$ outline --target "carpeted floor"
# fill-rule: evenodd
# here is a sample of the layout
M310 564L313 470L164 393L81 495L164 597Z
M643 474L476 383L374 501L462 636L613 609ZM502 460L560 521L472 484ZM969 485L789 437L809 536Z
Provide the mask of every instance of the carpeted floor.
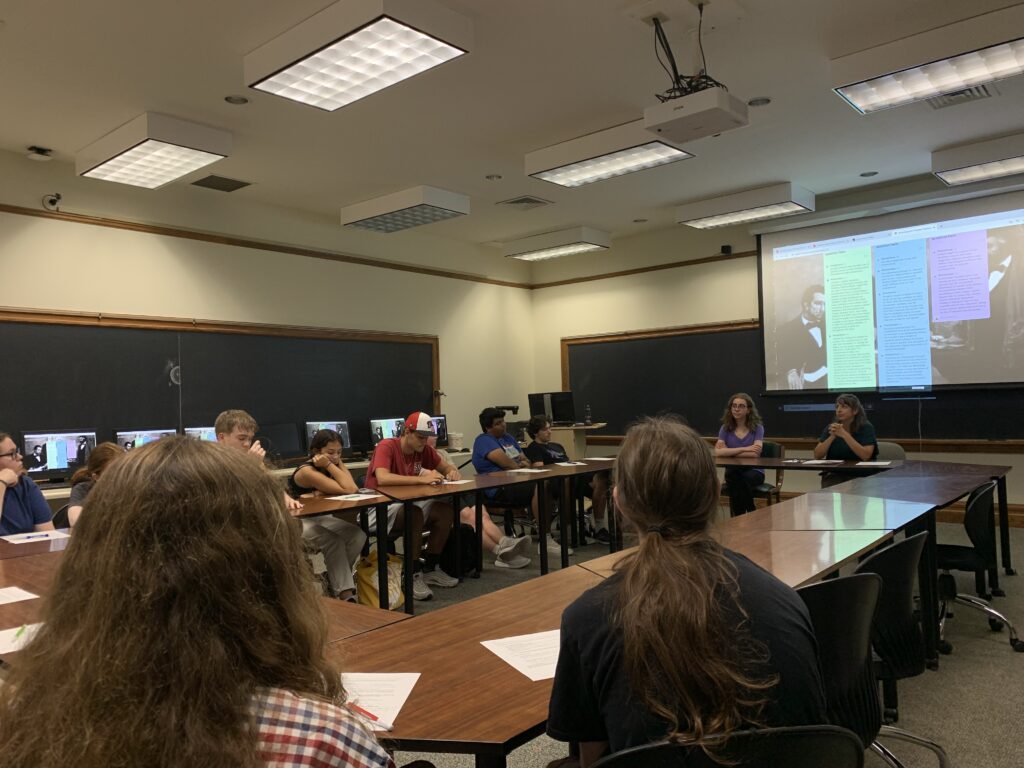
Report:
M984 615L961 606L947 623L945 638L954 644L953 655L941 657L940 669L899 683L901 727L939 742L946 750L954 768L1019 768L1024 765L1024 724L1020 723L1018 706L1024 690L1024 653L1013 653L1005 632L991 632ZM536 545L533 565L518 571L486 567L481 579L468 579L452 590L435 589L435 599L417 604L417 612L430 611L537 576ZM1011 531L1016 566L1023 575L1000 578L1007 597L996 598L996 607L1013 621L1024 638L1024 529ZM542 736L512 752L507 761L511 768L539 767L567 754L566 746ZM891 740L885 743L908 768L931 768L938 764L931 752L914 745ZM438 768L471 768L474 764L473 756L420 754L398 752L395 761L400 766L419 758L429 760ZM947 543L967 543L961 526L939 524L939 541ZM594 544L578 550L570 559L573 565L608 552L604 545ZM974 578L966 574L958 578L961 591L972 594ZM866 768L877 768L885 763L869 752L865 762Z

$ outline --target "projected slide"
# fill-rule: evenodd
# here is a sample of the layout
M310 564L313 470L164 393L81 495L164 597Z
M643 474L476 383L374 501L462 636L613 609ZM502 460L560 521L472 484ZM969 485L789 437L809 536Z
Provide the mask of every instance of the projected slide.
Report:
M1024 213L1022 209L821 240L774 244L769 236L763 241L761 259L766 382L767 390L927 389L933 386L1022 382L1024 373ZM789 240L799 239L799 233L789 232Z

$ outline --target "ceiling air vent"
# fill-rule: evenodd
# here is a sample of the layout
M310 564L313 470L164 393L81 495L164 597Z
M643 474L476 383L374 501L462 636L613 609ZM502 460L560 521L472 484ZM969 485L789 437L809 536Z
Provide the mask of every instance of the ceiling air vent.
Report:
M931 98L927 99L927 101L933 109L940 109L968 102L980 100L999 94L998 90L992 85L981 85L963 89Z
M209 175L192 183L193 185L220 191L225 192L232 192L250 185L252 183L215 175Z
M507 206L516 210L524 211L552 204L551 201L529 195L525 195L496 203L496 205L500 205Z

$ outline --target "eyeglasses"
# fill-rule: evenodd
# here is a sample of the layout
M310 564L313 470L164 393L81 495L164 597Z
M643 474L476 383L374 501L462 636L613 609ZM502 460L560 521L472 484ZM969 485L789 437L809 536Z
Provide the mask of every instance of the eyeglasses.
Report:
M16 449L7 453L0 454L0 459L6 458L10 458L12 459L16 457L24 455L20 450Z
M732 404L731 409L737 410L741 410L749 408L747 404Z

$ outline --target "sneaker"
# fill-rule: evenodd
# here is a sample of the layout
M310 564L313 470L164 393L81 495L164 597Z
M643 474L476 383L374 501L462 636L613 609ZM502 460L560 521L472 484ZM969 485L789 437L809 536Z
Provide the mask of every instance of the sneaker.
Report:
M553 539L549 538L547 541L547 548L549 556L561 557L561 545ZM569 556L574 554L573 549L569 546L568 551ZM541 552L538 544L538 554Z
M432 598L433 594L429 586L425 583L423 573L417 571L413 576L413 597L417 600L425 601Z
M445 588L452 588L458 585L459 580L447 574L440 567L436 567L432 570L423 572L422 577L425 584Z
M503 536L500 540L495 550L494 554L499 558L504 557L509 558L518 555L525 555L531 541L530 536L515 537Z
M610 534L607 528L602 527L593 534L593 537L598 541L602 543L609 543L611 539Z
M504 554L495 559L494 565L499 568L516 569L524 568L531 563L530 558L517 554L510 555Z

